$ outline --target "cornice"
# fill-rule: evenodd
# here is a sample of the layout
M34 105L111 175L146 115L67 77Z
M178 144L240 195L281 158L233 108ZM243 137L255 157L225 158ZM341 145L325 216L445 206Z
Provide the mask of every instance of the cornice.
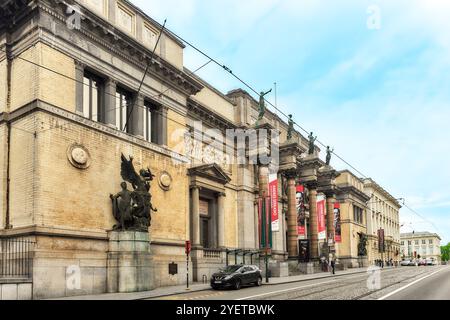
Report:
M213 128L217 128L222 130L233 129L238 128L232 122L219 115L210 109L199 102L190 97L187 102L187 107L188 111L195 115L201 120Z
M149 61L150 65L148 72L168 80L170 84L183 91L188 95L193 95L201 91L203 85L198 81L156 54L150 62L151 51L134 39L118 29L113 27L109 22L98 17L91 11L83 7L83 17L80 30L73 30L70 32L77 32L89 39L104 47L121 58L144 70ZM73 1L51 0L39 0L38 4L39 10L53 17L63 23L67 20L64 13L68 2L73 3ZM53 32L42 25L41 28Z
M102 123L90 120L81 116L39 100L36 100L8 114L5 113L0 116L0 123L7 121L13 122L35 112L44 112L56 117L62 118L69 123L73 123L102 133L141 147L148 149L161 155L166 156L182 164L188 163L190 161L185 156L171 150L167 147L156 145L132 135L123 132Z
M359 190L355 187L351 185L338 185L337 188L337 193L340 194L352 194L354 195L364 202L368 202L370 199L370 197L363 192Z

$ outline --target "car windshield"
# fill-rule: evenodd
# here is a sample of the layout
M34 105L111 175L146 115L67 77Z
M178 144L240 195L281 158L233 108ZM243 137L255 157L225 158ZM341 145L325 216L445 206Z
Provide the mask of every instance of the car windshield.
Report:
M229 266L222 269L223 272L228 273L233 273L239 270L242 266L238 266L236 265L234 266Z

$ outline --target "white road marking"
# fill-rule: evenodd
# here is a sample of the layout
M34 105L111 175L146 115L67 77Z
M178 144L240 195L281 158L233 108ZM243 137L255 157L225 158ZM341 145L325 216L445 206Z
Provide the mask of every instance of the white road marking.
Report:
M304 288L306 288L314 286L336 282L336 280L331 281L313 284L299 287L282 290L265 293L238 299L236 299L236 301L252 299L254 298L266 296L271 295L288 292L293 291Z
M443 268L439 270L421 278L415 281L388 294L378 299L378 301L381 301L386 299L408 288L430 277L438 273L444 271L442 270L447 270L447 268Z

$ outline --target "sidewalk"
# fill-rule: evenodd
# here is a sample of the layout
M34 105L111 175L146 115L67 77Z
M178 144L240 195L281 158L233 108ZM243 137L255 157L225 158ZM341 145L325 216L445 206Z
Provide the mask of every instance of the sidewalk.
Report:
M210 290L210 285L208 284L195 283L190 286L190 290L186 290L186 286L184 285L158 288L152 291L133 293L118 293L94 295L80 296L52 299L50 300L137 300L168 297L168 296ZM321 273L278 278L271 278L268 284L264 283L264 285L276 285L306 281L320 279L331 278L355 274L362 274L367 272L367 268L359 268L355 269L351 269L343 271L338 271L335 276L327 272L325 273ZM393 267L388 267L384 270L393 269Z

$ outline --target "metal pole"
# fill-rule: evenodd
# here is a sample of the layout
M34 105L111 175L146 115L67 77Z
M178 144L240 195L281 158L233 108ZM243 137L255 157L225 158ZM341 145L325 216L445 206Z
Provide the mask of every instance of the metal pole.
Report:
M186 253L186 260L187 274L186 272L187 278L187 290L189 290L189 253Z
M269 273L268 258L268 253L266 250L265 259L266 275L266 283L269 283Z
M226 265L228 268L229 264L229 251L230 250L226 249Z

